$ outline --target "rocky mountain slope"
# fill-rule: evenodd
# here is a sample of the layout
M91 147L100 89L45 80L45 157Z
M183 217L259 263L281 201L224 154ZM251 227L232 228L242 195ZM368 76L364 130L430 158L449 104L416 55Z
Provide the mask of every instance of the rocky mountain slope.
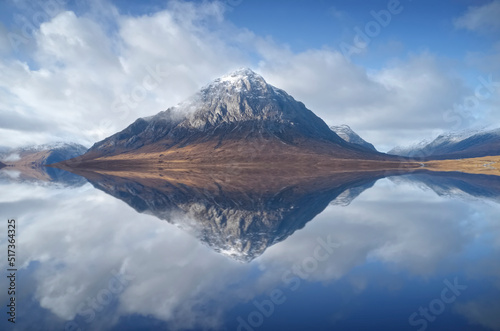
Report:
M338 136L347 142L355 144L364 147L369 150L372 151L377 151L375 147L370 143L369 143L362 138L347 125L343 124L345 125L335 126L331 126L330 129L335 132Z

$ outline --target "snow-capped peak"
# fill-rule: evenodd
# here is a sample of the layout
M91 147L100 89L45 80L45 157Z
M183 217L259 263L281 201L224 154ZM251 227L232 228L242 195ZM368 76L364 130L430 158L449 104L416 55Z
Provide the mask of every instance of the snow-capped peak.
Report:
M235 83L236 82L245 79L257 80L261 80L265 82L262 76L261 76L257 74L252 70L248 68L242 68L223 76L216 80L216 81L225 82Z
M267 90L268 85L264 78L248 68L242 68L221 77L217 79L207 86L204 90L210 90L222 88L228 88L233 89L240 92L246 90L246 91L261 90Z
M142 118L148 122L162 119L172 122L180 123L185 120L189 121L189 126L194 127L203 127L207 120L211 123L218 121L223 121L227 122L244 119L249 119L257 114L252 110L250 111L241 109L238 101L239 97L256 100L270 100L277 97L284 98L289 97L286 93L272 86L267 84L263 77L257 74L252 70L248 68L241 68L214 80L188 99L156 115Z

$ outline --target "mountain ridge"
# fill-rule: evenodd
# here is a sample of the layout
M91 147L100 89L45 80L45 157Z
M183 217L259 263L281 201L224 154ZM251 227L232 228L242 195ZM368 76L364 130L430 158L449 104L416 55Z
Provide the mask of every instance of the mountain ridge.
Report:
M454 159L463 158L470 158L500 155L500 128L486 131L469 131L444 134L440 135L431 142L423 141L413 146L407 147L396 147L387 153L408 157L432 160Z
M5 165L4 170L18 171L18 176L14 177L4 172L0 173L0 178L10 181L30 181L57 182L69 185L81 185L84 180L71 173L50 167L46 167L47 165L67 160L81 155L87 151L86 147L82 145L74 143L57 142L46 144L20 147L11 149L5 149L0 155L0 159Z

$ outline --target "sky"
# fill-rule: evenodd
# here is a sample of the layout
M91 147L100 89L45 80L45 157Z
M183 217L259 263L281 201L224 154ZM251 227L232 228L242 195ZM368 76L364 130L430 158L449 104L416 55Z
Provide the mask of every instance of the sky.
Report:
M331 125L346 124L382 152L398 145L409 145L425 139L431 140L444 132L500 128L500 0L462 0L428 1L423 0L349 1L304 1L224 0L220 1L44 0L6 0L0 2L0 146L14 147L59 141L78 142L87 147L125 128L137 118L153 115L179 103L216 78L242 67L249 67L264 77L267 82L286 91Z

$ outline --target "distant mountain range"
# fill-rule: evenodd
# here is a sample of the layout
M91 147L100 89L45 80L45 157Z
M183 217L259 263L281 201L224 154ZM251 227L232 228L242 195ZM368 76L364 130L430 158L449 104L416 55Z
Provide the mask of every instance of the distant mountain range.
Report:
M38 145L5 150L0 153L0 160L2 160L8 164L24 164L32 166L40 166L60 162L81 155L87 151L86 147L80 144L72 143L57 142L57 143Z
M0 160L4 163L3 173L0 173L0 178L6 180L31 181L35 180L40 181L65 183L69 185L80 184L86 182L80 177L60 169L44 166L46 165L64 161L81 155L86 152L87 148L81 145L73 143L64 143L60 142L58 143L48 144L10 149L4 149L0 154ZM14 177L10 173L16 174Z
M500 129L490 131L458 133L452 133L438 136L435 140L429 143L425 141L414 146L406 147L396 147L387 153L397 155L413 158L433 160L448 159L470 158L496 155L500 155Z
M263 165L289 169L293 167L326 168L330 171L348 169L401 168L400 158L378 152L346 126L330 128L311 111L284 91L268 84L262 77L249 69L242 69L215 80L183 103L152 116L138 119L127 128L95 144L82 156L58 165L69 169L76 168L115 170L130 168L165 168L174 164L199 165L205 166L227 164Z

